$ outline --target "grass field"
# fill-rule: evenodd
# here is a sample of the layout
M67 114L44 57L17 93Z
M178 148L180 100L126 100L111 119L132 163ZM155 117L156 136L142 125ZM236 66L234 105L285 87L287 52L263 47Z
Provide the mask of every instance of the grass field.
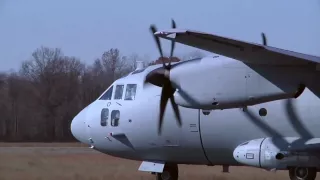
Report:
M85 147L89 146L81 143L50 143L6 143L0 142L0 147Z
M94 151L89 148L79 147L84 145L68 143L46 144L37 143L35 144L27 143L22 144L14 143L8 144L4 143L0 143L0 180L54 180L58 179L61 180L116 180L134 179L139 180L151 180L155 179L154 175L147 173L137 171L141 162L125 160L113 157ZM288 175L286 171L268 172L260 169L243 167L230 167L230 173L221 173L222 168L219 166L214 167L185 165L179 165L180 175L180 179L185 180L203 179L204 180L253 180L255 179L260 180L282 180L289 179Z

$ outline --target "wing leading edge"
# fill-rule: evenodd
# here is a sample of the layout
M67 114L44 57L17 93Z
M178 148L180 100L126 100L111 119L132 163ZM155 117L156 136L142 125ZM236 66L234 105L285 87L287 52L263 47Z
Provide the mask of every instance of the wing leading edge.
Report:
M159 31L154 34L162 38L175 41L190 46L208 51L238 60L247 63L275 65L315 65L320 63L320 57L304 54L263 45L259 44L251 43L234 39L229 38L206 33L188 30L171 29L166 31Z

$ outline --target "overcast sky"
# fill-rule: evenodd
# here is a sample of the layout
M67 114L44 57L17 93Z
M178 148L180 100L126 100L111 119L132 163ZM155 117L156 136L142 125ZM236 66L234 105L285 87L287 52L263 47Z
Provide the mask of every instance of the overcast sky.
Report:
M320 56L320 0L240 0L163 0L159 1L141 0L134 1L130 0L49 0L0 0L0 71L19 68L21 61L25 60L30 58L32 51L41 46L56 47L61 48L65 54L80 57L85 63L90 63L104 52L110 48L118 48L125 56L135 52L142 56L148 56L154 59L159 55L149 30L150 24L155 23L160 30L170 28L171 18L175 19L178 27L182 28L202 31L247 41L256 42L261 42L260 32L265 32L268 38L269 45L309 54ZM177 45L176 50L178 54L195 49L182 45ZM169 52L169 41L163 40L165 44L165 51Z

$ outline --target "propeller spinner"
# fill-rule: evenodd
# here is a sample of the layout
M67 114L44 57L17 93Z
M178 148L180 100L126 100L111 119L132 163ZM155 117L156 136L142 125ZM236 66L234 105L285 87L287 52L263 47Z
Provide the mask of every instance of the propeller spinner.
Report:
M155 40L160 54L160 57L162 61L163 67L154 71L152 71L147 75L144 83L149 83L158 86L162 87L160 105L160 112L158 126L158 133L160 136L162 127L164 113L168 100L170 99L177 121L178 125L181 127L182 124L180 114L178 107L178 106L175 102L174 95L175 89L172 85L171 81L170 80L170 70L172 69L171 62L175 45L175 41L172 41L171 48L170 56L168 65L165 64L162 50L159 37L155 36L155 32L157 31L156 26L151 24L150 29ZM172 28L176 28L176 25L174 20L172 20Z

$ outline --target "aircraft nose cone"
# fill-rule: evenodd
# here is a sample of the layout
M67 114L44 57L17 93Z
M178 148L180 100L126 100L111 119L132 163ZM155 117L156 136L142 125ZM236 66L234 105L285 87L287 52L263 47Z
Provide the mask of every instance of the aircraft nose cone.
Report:
M79 114L75 116L71 123L71 132L74 137L79 141L83 143L88 143L87 135L86 134L86 126L85 122L86 118L86 110L82 110Z

